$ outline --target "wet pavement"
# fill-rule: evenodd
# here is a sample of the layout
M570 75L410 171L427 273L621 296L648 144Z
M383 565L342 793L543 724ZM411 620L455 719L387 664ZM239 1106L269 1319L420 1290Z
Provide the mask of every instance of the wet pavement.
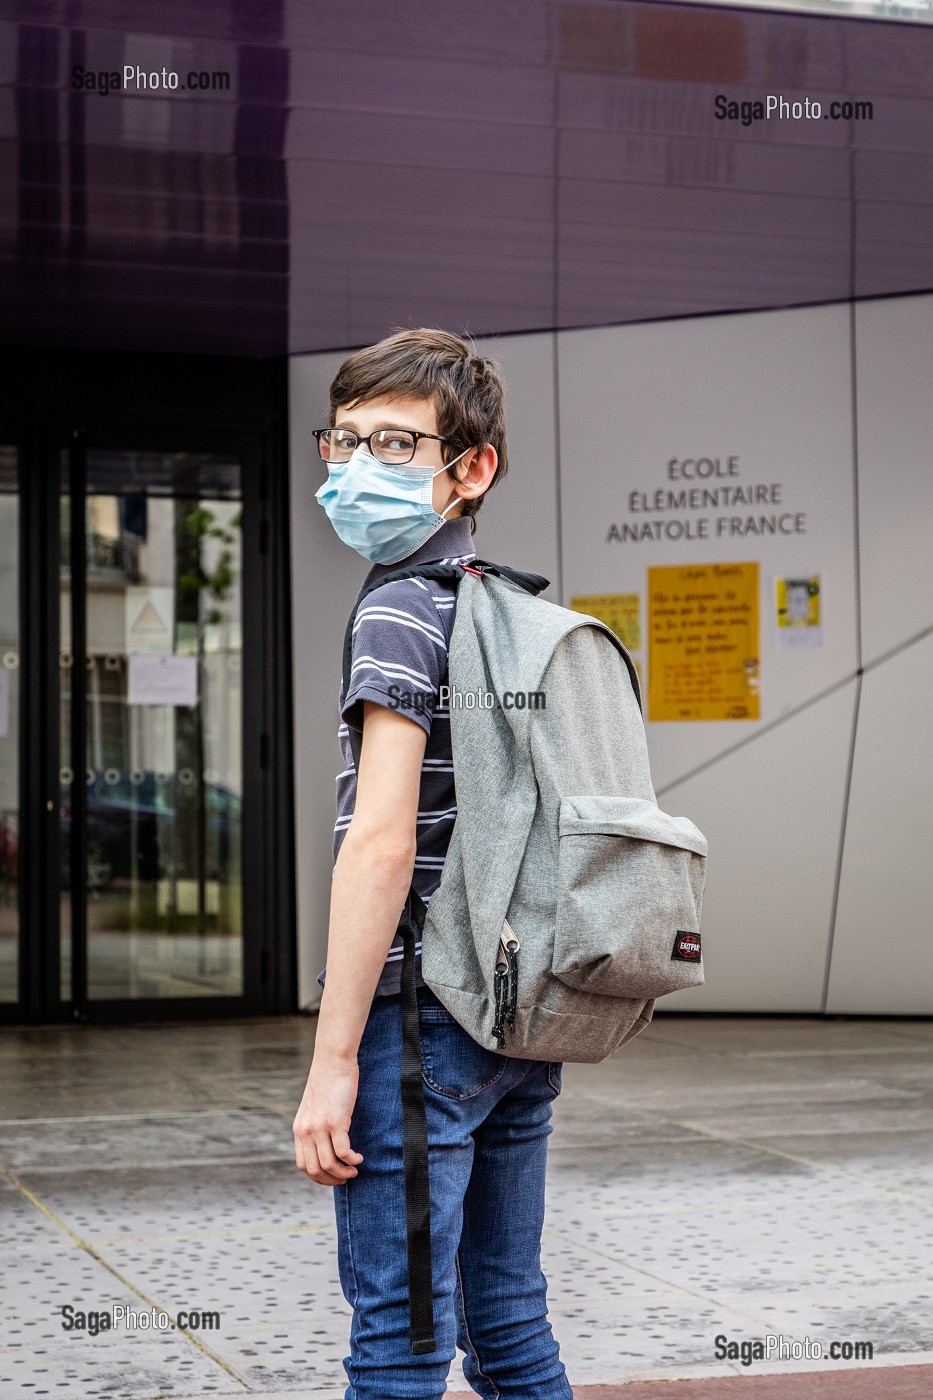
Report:
M914 1400L933 1393L933 1023L920 1021L658 1015L645 1033L600 1067L566 1065L551 1144L547 1220L542 1248L553 1324L578 1400L718 1400L722 1397ZM290 1125L307 1074L314 1019L294 1018L192 1025L4 1030L0 1035L0 1266L4 1322L0 1345L0 1400L45 1396L147 1400L209 1396L342 1398L348 1312L338 1284L330 1195L294 1169ZM138 1314L132 1325L92 1336L87 1326L63 1330L63 1306L89 1315L119 1305ZM220 1316L192 1319L184 1330L143 1327L142 1318L183 1310ZM741 1363L768 1335L783 1340L787 1356ZM450 1393L469 1393L455 1361Z

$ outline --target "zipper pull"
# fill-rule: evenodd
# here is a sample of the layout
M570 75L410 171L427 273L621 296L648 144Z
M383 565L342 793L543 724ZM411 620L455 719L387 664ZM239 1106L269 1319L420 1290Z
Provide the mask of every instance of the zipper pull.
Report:
M507 972L505 967L497 965L494 973L495 1019L493 1029L498 1048L504 1048L505 1040L503 1028L503 1020L506 1011L507 993Z
M515 1030L515 1018L517 1002L518 962L518 953L519 945L517 940L511 939L506 946L507 961L507 973L508 993L505 1018L513 1035Z
M499 1048L504 1047L503 1019L514 1035L517 1000L518 954L520 942L506 919L504 920L497 955L494 984L496 1003L496 1019L493 1032L499 1037Z

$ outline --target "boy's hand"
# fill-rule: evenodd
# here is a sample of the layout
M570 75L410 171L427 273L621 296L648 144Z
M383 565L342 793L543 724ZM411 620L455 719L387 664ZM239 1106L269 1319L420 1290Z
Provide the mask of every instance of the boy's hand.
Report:
M362 1162L363 1156L350 1147L349 1129L358 1089L358 1066L356 1060L324 1064L315 1059L312 1064L305 1090L293 1124L297 1167L320 1185L336 1186L357 1175L356 1163Z

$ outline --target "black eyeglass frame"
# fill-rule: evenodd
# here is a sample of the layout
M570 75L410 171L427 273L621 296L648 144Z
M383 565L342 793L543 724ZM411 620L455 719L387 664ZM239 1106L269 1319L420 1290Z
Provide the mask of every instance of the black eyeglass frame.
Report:
M322 449L322 437L325 433L342 432L354 436L357 440L356 446L365 444L372 456L376 457L372 444L372 438L379 433L396 431L400 433L404 432L414 439L411 456L403 461L396 458L392 463L380 463L386 465L408 465L413 459L419 442L422 438L444 442L451 442L450 437L423 432L419 430L382 428L375 430L367 436L359 435L355 430L330 427L312 430L312 435L316 440L320 457L325 462L330 459L325 458ZM350 452L356 451L355 446Z

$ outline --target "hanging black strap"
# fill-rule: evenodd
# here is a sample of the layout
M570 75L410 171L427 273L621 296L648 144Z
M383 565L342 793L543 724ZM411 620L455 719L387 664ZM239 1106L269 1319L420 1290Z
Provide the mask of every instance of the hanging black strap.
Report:
M415 1355L434 1351L436 1347L434 1332L429 1160L426 1106L424 1098L418 1000L416 981L416 927L423 929L426 907L413 887L409 892L402 918L403 952L401 979L403 1053L402 1057L401 1090L410 1327L410 1350Z
M427 909L413 884L408 893L398 928L404 941L401 972L402 1052L401 1092L411 1353L422 1354L436 1350L433 1309L429 1161L426 1108L423 1088L419 1012L416 978L416 935L423 930ZM397 569L376 579L360 594L346 627L343 661L343 696L350 691L354 624L360 603L376 588L399 579L417 577L460 584L465 569L504 578L535 595L549 585L544 577L473 559L467 565L421 564ZM354 766L358 773L363 733L349 725L349 739Z

